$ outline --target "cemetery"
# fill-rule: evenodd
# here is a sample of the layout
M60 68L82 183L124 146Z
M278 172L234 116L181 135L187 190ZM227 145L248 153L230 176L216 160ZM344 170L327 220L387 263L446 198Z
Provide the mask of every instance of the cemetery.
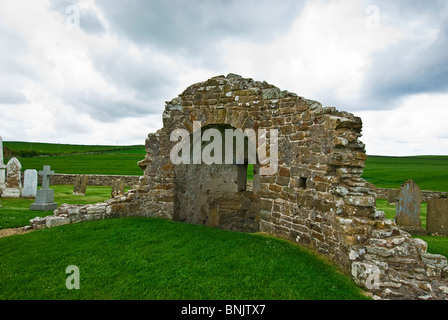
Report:
M260 234L284 240L312 251L334 264L372 299L446 300L448 296L448 267L446 257L441 254L428 252L428 243L414 236L423 234L443 237L448 235L448 200L444 192L425 192L412 180L404 181L400 188L379 190L362 177L367 157L364 144L359 140L362 129L362 120L352 114L332 108L325 108L319 103L282 90L270 84L230 74L226 76L218 76L190 86L177 97L166 103L163 119L163 128L146 136L144 159L138 162L142 175L134 179L128 176L111 175L100 178L87 174L60 174L46 164L39 171L28 169L22 174L20 160L13 158L3 165L3 154L0 160L0 180L1 200L12 198L31 198L30 210L51 213L30 219L26 230L62 230L61 226L80 228L81 222L116 223L106 221L124 218L182 222L188 225L246 234ZM208 129L217 134L226 130L239 130L247 134L249 129L261 132L262 139L256 150L255 162L244 151L239 159L234 155L230 163L223 164L198 162L175 164L170 160L170 153L179 141L173 140L171 134L177 129L182 129L188 139L188 149L181 149L189 161L194 158L195 138ZM76 198L88 197L88 187L92 185L108 186L108 199L95 203L77 203ZM71 194L75 199L72 203L56 203L54 189L61 184L74 185ZM395 206L395 215L390 218L376 207L377 199L385 199L388 205ZM426 224L423 228L421 218L421 203L427 201ZM253 167L253 178L248 189L248 166ZM198 146L203 154L207 147L202 137ZM278 163L264 160L275 153L278 157ZM250 137L244 147L250 149ZM223 145L217 144L214 153Z

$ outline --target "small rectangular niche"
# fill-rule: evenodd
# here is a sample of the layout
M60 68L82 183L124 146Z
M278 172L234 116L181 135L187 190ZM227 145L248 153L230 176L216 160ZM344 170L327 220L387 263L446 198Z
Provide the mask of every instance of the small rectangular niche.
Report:
M301 177L299 179L299 183L298 188L301 189L306 189L307 178Z

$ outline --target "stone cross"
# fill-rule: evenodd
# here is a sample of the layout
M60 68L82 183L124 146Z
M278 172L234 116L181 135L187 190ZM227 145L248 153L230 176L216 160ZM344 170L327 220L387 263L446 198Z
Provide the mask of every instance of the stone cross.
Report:
M50 166L46 165L45 165L42 171L39 171L39 175L43 176L42 177L42 189L47 190L49 190L49 176L54 175L54 171L50 170Z
M42 176L42 189L38 190L36 195L35 202L30 205L30 210L41 211L48 211L57 209L57 205L54 201L54 190L49 189L49 176L54 175L54 171L50 170L50 166L44 166L43 170L38 173Z

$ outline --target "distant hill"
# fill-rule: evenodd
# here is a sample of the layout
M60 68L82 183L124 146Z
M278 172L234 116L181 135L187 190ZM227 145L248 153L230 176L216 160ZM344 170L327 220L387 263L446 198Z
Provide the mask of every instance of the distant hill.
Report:
M144 146L140 145L124 146L98 145L84 145L64 144L44 143L28 142L4 141L4 147L9 150L8 156L4 156L9 158L13 156L18 157L32 157L39 156L75 154L90 153L119 152L140 153L145 154Z
M143 145L122 146L88 145L55 144L49 143L19 142L13 142L5 141L4 146L10 150L8 156L5 156L5 162L13 156L18 158L22 165L22 171L29 169L41 170L44 165L50 165L52 169L57 173L76 174L95 174L118 175L142 175L142 171L137 162L144 159L145 149Z

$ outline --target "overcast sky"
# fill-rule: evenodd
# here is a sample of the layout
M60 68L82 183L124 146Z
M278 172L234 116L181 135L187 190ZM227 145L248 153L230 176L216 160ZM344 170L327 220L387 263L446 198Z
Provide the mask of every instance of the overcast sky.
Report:
M362 139L369 155L398 155L448 154L448 1L442 0L216 0L1 0L0 5L0 134L5 141L23 141L90 144L143 144L147 134L161 128L164 103L174 98L191 84L204 81L214 76L235 73L255 80L266 81L282 89L362 117L364 125Z

